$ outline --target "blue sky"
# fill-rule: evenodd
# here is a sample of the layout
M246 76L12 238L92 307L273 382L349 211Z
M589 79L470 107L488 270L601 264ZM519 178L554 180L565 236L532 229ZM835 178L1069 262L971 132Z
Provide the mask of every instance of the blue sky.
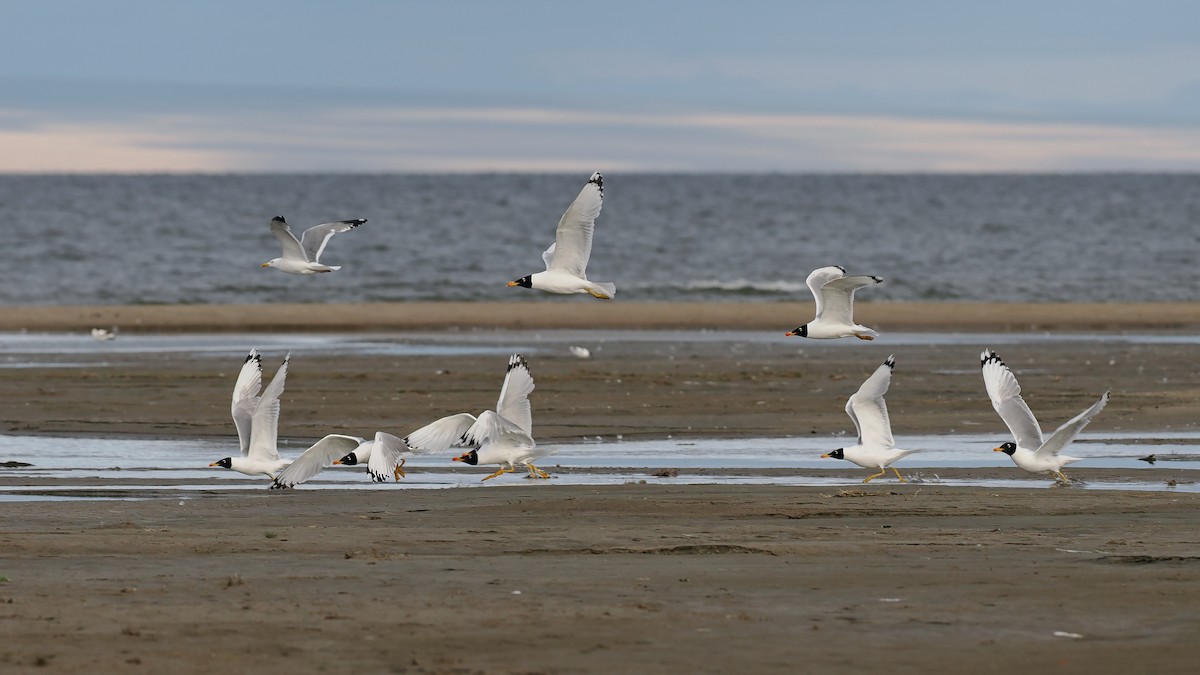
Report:
M1082 1L738 2L442 2L209 0L205 2L0 0L0 172L183 171L675 171L1194 171L1200 165L1200 3Z

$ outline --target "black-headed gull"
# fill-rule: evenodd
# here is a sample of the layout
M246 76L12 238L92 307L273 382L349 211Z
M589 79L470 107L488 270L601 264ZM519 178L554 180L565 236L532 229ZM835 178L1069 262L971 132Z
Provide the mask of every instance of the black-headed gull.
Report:
M586 268L590 257L595 220L600 212L603 200L603 176L598 172L593 174L561 218L557 228L555 241L542 255L546 270L509 282L508 286L520 286L558 294L588 293L597 298L612 299L616 291L615 284L606 282L592 282L587 279Z
M283 216L275 216L270 223L271 230L282 246L282 257L276 258L260 265L265 268L270 267L291 274L308 275L339 270L341 266L330 266L320 263L319 259L328 241L336 234L358 227L367 221L363 219L346 220L316 225L304 231L298 241Z
M872 340L879 335L875 330L855 323L853 319L853 303L855 291L866 286L882 283L883 277L868 275L846 276L845 269L839 266L826 266L813 271L807 278L806 282L814 297L816 310L814 320L785 334L789 336L797 336L818 339L832 339L852 336L864 340Z
M993 407L1011 432L1016 442L1001 443L994 451L1007 453L1017 466L1029 472L1038 473L1048 472L1065 485L1070 482L1061 469L1066 465L1082 459L1059 454L1107 404L1110 392L1106 391L1096 403L1059 427L1049 438L1044 440L1039 423L1020 394L1021 389L1013 373L994 351L986 348L981 354L981 366L985 386Z
M365 464L373 482L382 483L391 475L397 481L406 474L402 467L406 461L402 454L412 451L402 439L387 432L377 431L373 440L364 440L358 447L334 461L333 464L351 466Z
M845 410L855 425L858 435L857 446L837 449L821 455L822 458L845 459L864 468L879 469L879 473L867 477L863 482L867 483L876 478L884 475L890 467L901 482L907 482L891 464L918 450L901 450L896 448L890 424L889 415L884 397L888 389L895 362L894 356L889 356L848 400Z
M520 464L528 470L531 478L549 478L548 474L535 466L532 462L546 454L538 451L532 436L531 406L528 397L535 387L526 360L519 354L514 354L509 359L507 371L495 411L483 411L477 418L469 413L461 413L442 418L408 435L403 441L415 452L443 452L455 444L474 448L453 459L471 465L500 464L500 469L482 479L487 480L515 470L515 464Z

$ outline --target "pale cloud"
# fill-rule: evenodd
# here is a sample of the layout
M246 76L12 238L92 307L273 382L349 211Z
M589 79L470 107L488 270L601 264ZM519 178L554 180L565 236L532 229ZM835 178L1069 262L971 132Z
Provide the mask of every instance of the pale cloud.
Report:
M376 172L589 171L600 166L610 171L701 171L1012 172L1094 170L1200 170L1200 129L1027 121L1023 122L923 117L661 111L607 111L528 106L491 107L387 105L317 109L286 114L242 113L147 115L121 123L81 121L36 123L33 115L10 111L0 114L0 172L156 172L295 171Z

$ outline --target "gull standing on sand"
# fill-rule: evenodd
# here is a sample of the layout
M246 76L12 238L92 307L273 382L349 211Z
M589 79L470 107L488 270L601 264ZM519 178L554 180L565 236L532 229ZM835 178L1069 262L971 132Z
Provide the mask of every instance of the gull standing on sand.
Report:
M549 478L548 474L535 466L532 462L545 454L537 451L532 435L531 407L528 397L535 387L526 360L519 354L514 354L509 359L507 371L495 411L483 411L477 418L466 412L441 418L410 434L403 441L416 452L443 452L453 445L467 445L474 449L452 459L471 465L501 464L497 471L485 477L484 481L514 471L517 463L522 464L529 472L530 478Z
M508 287L520 286L558 294L587 293L599 299L612 299L615 295L615 284L606 282L592 282L587 279L586 268L590 257L595 220L600 212L603 200L603 176L598 172L593 174L561 218L556 231L555 241L542 255L547 270L509 282Z
M880 472L865 478L864 483L886 474L886 470L890 467L901 482L907 482L891 464L904 457L919 451L896 449L884 396L888 389L895 362L894 356L889 356L848 400L845 410L855 425L858 435L857 446L837 449L821 455L822 458L845 459L864 468L873 469L878 468Z
M814 297L816 310L814 320L791 331L785 335L821 339L832 339L852 336L864 340L872 340L879 335L874 330L855 323L852 316L854 293L860 288L884 282L882 277L869 275L846 276L845 269L840 266L826 266L813 271L807 278L806 282Z
M298 241L284 218L280 215L273 218L270 224L271 230L282 246L282 257L276 258L260 265L265 268L271 267L290 274L308 275L339 270L341 266L330 266L319 263L319 259L329 240L336 234L358 227L367 221L363 219L346 220L316 225L304 231Z
M259 394L262 384L261 356L253 348L244 362L234 387L231 405L231 413L238 433L241 452L238 457L227 457L212 463L209 467L221 467L252 476L265 475L273 480L272 488L290 486L295 476L304 474L325 452L336 452L328 462L356 448L360 439L335 434L327 436L316 443L297 459L298 466L280 483L292 462L280 457L277 446L280 397L284 389L290 353L265 389Z
M1059 427L1049 438L1044 441L1039 423L1020 394L1021 389L1013 373L994 351L986 348L981 355L981 366L985 386L993 407L1009 429L1016 442L1007 442L993 449L1009 455L1018 467L1033 473L1048 472L1064 485L1070 482L1062 470L1064 466L1082 459L1059 454L1107 404L1110 392L1106 391L1096 403Z

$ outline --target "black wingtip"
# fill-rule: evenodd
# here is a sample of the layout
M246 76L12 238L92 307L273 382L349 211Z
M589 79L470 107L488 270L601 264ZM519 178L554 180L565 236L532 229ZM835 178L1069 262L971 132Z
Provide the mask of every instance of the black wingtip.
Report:
M985 349L981 355L981 368L991 363L997 363L1003 367L1004 363L997 353L989 349Z
M888 368L894 370L895 364L895 359L894 355L889 355L882 364L890 367Z
M594 172L589 179L588 183L597 185L602 195L603 193L603 178L602 174L598 172Z
M272 218L272 222L279 222L285 224L286 224L286 221L283 215L278 215Z
M877 283L882 283L884 282L884 278L879 276L874 275L870 275L870 278L874 280L876 284Z
M348 220L339 221L340 223L350 225L352 228L357 227L367 222L367 219L352 219Z
M528 371L528 364L524 356L520 354L514 354L510 357L506 372L517 367L523 367Z
M845 274L847 269L840 265L832 265L832 267L834 267L838 269L844 274Z

